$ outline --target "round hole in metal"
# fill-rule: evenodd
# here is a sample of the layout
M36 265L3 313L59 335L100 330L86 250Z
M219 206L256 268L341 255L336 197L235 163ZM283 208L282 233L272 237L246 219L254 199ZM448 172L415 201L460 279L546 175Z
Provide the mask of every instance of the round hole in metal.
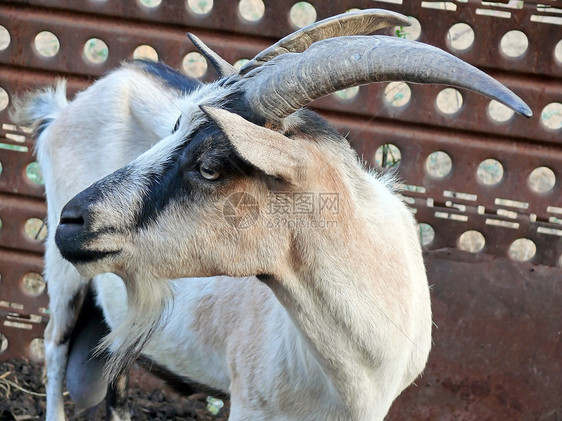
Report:
M541 123L546 129L551 130L560 130L562 127L562 104L554 102L549 104L544 107L541 113Z
M241 17L246 21L251 22L256 22L262 19L264 15L265 10L265 6L262 0L240 0L238 7L239 12Z
M301 1L294 4L291 8L289 14L289 20L292 25L297 28L301 28L311 24L315 22L317 17L316 10L313 5L305 1Z
M451 171L452 167L452 161L450 157L446 152L442 151L437 151L430 154L427 159L425 165L427 173L433 177L438 178L443 178L447 176Z
M41 168L38 162L32 162L26 166L26 175L27 179L31 181L33 183L39 185L44 185L44 180L42 174Z
M25 293L31 296L39 296L44 292L46 284L43 278L40 274L33 272L29 272L24 275L22 279L22 286Z
M528 178L528 184L531 189L532 190L537 193L542 194L546 193L552 190L556 182L556 177L554 173L551 169L547 167L541 166L542 167L535 168L530 174Z
M514 114L514 111L508 107L494 100L491 100L488 106L488 116L490 120L496 123L504 123L510 121Z
M9 32L4 26L0 25L0 51L2 51L6 49L10 44L11 40L10 34Z
M238 60L233 64L233 67L238 71L250 60L246 58L242 58Z
M87 62L91 64L98 65L103 64L107 59L109 55L109 49L106 43L102 40L98 38L90 38L84 45L83 52Z
M158 60L158 54L152 46L144 44L137 47L136 47L133 53L133 58L136 59L147 60L157 62Z
M411 96L411 89L406 83L402 82L391 82L385 87L384 94L384 99L385 103L393 107L399 108L400 107L404 107L410 102Z
M436 105L439 111L447 115L452 115L457 113L461 109L463 102L463 98L460 92L453 88L445 88L439 92L436 98Z
M419 223L418 225L418 229L420 244L423 246L429 245L434 239L435 235L435 232L432 226L426 223Z
M389 143L382 145L378 147L375 153L374 158L376 165L382 168L392 168L396 167L400 164L401 158L401 154L400 150L396 145Z
M484 248L485 244L485 238L481 232L474 230L468 230L463 233L459 238L457 243L457 247L461 250L466 251L473 253L478 253Z
M188 0L187 5L189 9L190 10L197 15L205 15L209 13L212 9L213 7L213 0Z
M477 177L480 182L486 185L490 186L498 184L502 180L504 171L502 164L498 161L494 159L490 158L485 160L480 163L477 169Z
M457 23L450 28L447 33L447 43L449 47L453 50L457 52L462 52L467 50L473 46L475 38L474 30L466 23Z
M358 95L359 91L359 86L355 86L338 91L333 94L337 99L344 100L352 100Z
M535 243L531 240L526 238L519 238L514 241L510 246L508 252L508 256L513 260L522 262L531 260L535 256L536 252L536 247Z
M208 65L206 60L204 56L197 52L189 52L183 59L182 63L182 67L185 73L189 76L197 78L200 78L205 75Z
M9 96L7 92L4 88L0 87L0 111L1 111L7 108L9 104L10 101Z
M420 38L422 30L419 20L412 16L407 16L411 23L411 25L406 27L404 26L398 26L394 27L394 35L398 37L413 41L417 40Z
M42 219L36 218L30 218L25 222L24 229L25 234L30 240L39 241L43 241L46 237L47 233L47 229L46 225Z
M34 45L35 49L39 55L45 58L50 58L55 56L59 52L60 48L60 43L56 35L49 31L42 31L36 35L34 41Z
M519 58L524 55L528 48L528 39L526 35L522 32L518 30L511 30L504 34L500 42L500 48L502 53L506 56L510 58Z

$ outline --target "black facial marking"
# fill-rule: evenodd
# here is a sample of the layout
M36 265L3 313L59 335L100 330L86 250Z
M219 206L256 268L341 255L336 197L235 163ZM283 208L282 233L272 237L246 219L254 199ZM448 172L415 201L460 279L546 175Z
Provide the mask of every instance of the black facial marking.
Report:
M135 60L134 63L139 65L144 71L158 78L170 87L179 91L184 94L188 94L198 88L202 84L198 80L182 74L161 62L156 62L141 60Z
M109 228L92 232L84 230L81 226L77 226L59 225L55 234L55 242L61 254L65 259L74 264L82 264L91 262L102 259L109 256L119 254L121 250L103 251L84 249L84 245L93 240L100 235L115 232L115 230Z
M143 205L136 218L136 227L141 229L153 222L162 211L173 201L187 201L192 207L204 201L202 196L208 194L213 189L219 188L233 178L246 176L254 173L254 168L239 157L234 148L215 124L211 122L205 122L195 133L191 138L182 143L173 153L163 171L148 176L148 184L145 189L146 193L142 201ZM218 180L208 180L201 176L199 170L201 166L220 173Z
M192 206L202 203L209 198L204 197L234 178L250 176L258 170L239 156L235 149L215 123L207 120L190 137L176 147L169 157L163 169L157 172L145 175L147 181L145 185L141 208L136 215L134 224L137 229L143 229L156 220L159 214L163 212L172 202L184 201ZM242 92L236 92L227 97L223 105L224 108L243 117L254 124L264 125L266 120L252 112ZM202 166L213 171L217 171L220 175L217 180L208 180L202 177L198 170ZM127 171L126 167L116 172ZM180 126L177 121L175 130ZM121 178L120 183L126 182Z
M163 170L157 173L153 173L146 176L147 182L141 208L136 215L134 224L138 229L142 229L155 220L157 216L170 202L174 198L184 191L182 179L179 172L178 165L181 149L177 148L169 159Z
M100 260L106 257L119 254L121 251L97 251L81 250L76 252L68 253L63 253L63 257L67 260L73 264L84 264L89 263ZM95 238L95 235L91 236Z

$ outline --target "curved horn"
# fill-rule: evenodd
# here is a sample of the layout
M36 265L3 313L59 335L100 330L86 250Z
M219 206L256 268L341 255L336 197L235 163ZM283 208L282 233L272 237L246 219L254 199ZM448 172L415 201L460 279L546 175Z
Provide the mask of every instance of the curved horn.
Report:
M392 26L410 26L410 22L407 17L398 13L380 9L367 9L338 15L317 22L307 26L283 38L257 55L243 66L239 73L243 75L280 55L291 52L302 52L308 49L313 43L330 38L355 35L368 35L377 30Z
M246 98L253 110L270 122L277 122L316 99L342 89L376 82L403 81L414 83L435 83L464 88L480 93L499 102L528 117L532 116L532 111L520 98L500 83L476 68L448 53L430 45L388 36L355 36L334 38L318 42L302 53L289 53L275 58L249 73L236 84L245 91Z
M211 64L217 72L221 78L229 76L237 73L236 69L229 63L221 57L200 40L198 37L191 33L187 33L188 37L195 46L205 57Z

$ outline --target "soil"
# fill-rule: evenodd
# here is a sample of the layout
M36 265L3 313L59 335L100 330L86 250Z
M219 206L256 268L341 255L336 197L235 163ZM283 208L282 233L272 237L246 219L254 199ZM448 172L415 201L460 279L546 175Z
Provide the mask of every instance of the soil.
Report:
M45 396L45 388L42 380L43 364L22 359L14 359L0 364L0 421L44 420L45 416L46 401ZM197 394L186 397L180 396L166 387L149 390L131 387L129 391L129 404L132 421L150 420L207 421L226 421L228 417L228 402L225 406L216 416L207 409L207 395L202 393ZM65 411L68 419L78 421L96 421L105 419L105 402L81 414L75 414L74 404L66 394L65 399Z

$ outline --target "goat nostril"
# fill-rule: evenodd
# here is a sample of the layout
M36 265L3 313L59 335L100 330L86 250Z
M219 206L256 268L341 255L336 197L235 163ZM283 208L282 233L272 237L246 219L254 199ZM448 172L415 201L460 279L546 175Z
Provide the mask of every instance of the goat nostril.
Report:
M82 216L76 217L69 217L61 215L60 222L61 225L65 224L69 224L84 225L84 219Z
M60 225L84 225L85 221L84 217L80 209L76 207L67 205L63 209L61 213L60 220Z

